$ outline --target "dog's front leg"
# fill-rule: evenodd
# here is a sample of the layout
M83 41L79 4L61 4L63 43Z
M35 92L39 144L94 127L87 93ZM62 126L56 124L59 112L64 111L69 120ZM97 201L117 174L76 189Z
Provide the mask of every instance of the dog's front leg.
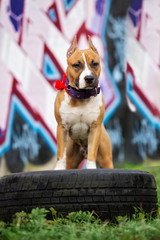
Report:
M55 170L62 170L66 169L66 156L67 140L67 132L63 126L62 124L58 124L57 129L57 160Z
M100 139L101 130L101 126L96 124L96 122L94 125L93 123L89 133L88 138L88 154L86 166L87 169L95 169L96 167L96 163L97 155Z

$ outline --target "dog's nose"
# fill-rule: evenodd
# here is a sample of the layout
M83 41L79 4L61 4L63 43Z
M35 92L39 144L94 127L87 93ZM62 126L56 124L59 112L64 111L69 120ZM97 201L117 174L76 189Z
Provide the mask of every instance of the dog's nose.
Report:
M89 84L93 83L94 79L93 75L88 75L84 77L85 80L87 84Z

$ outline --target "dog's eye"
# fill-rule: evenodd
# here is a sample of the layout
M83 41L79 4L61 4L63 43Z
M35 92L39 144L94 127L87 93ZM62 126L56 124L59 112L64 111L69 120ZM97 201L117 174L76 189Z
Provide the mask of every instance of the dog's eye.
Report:
M93 68L97 67L99 64L99 63L94 61L93 59L91 64Z
M81 62L78 62L74 64L71 66L77 69L81 68Z

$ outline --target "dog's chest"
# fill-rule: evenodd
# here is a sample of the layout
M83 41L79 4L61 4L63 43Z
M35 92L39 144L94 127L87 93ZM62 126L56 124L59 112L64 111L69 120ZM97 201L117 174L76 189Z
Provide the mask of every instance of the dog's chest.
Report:
M102 95L100 94L95 97L91 97L90 99L84 100L83 104L80 106L74 107L70 105L70 97L66 92L65 94L65 98L63 102L61 103L60 112L61 117L63 126L64 126L69 133L72 138L75 139L82 139L82 140L87 138L89 129L93 122L96 121L100 114L100 108L102 104Z

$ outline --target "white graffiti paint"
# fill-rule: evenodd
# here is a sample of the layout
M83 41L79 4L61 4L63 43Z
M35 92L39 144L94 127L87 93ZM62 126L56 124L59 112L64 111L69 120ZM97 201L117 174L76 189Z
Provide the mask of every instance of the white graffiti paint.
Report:
M23 125L21 130L19 125L17 123L16 128L17 129L13 131L13 138L12 149L15 150L19 150L21 161L25 164L27 163L28 159L35 160L33 159L39 155L39 150L41 147L41 146L38 142L38 138L37 133L30 129L28 125L26 124Z

